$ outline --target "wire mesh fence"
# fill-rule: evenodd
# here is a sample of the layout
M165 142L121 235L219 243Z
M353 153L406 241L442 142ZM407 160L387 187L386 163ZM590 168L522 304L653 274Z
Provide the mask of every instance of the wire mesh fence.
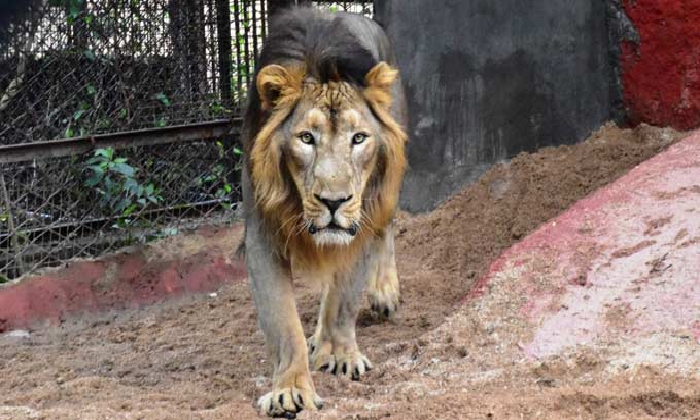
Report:
M250 0L26 0L17 2L0 21L0 282L76 257L91 257L128 245L178 233L203 224L227 224L235 217L238 203L241 153L237 142L241 108L267 28L268 13L276 6L303 3L323 8L372 15L372 2L329 2Z

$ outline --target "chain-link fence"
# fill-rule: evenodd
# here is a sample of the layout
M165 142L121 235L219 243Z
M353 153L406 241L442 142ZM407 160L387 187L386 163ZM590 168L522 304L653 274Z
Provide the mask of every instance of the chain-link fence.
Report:
M237 135L241 108L258 53L266 33L269 9L297 3L372 15L372 2L327 2L256 0L21 0L13 3L0 20L0 283L71 258L90 257L128 245L178 233L203 224L228 224L235 216L239 200L240 152Z

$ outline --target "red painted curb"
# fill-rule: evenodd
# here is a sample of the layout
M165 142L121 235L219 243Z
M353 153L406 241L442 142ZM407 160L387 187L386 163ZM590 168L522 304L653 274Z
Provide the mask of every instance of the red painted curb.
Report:
M67 316L90 312L138 307L186 294L208 292L216 290L225 284L229 284L246 278L246 269L243 261L234 257L235 248L228 249L223 244L236 242L242 237L242 226L221 229L203 228L188 237L196 236L203 244L190 255L155 256L149 251L152 245L130 252L106 255L94 260L79 260L68 262L64 267L23 279L20 283L0 288L0 332L21 328L28 328L42 322L57 324ZM181 238L173 237L169 241L176 242Z

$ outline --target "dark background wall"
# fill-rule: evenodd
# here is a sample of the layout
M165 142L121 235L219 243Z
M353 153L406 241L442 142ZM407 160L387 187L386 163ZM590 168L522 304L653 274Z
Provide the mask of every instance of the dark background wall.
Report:
M429 210L467 183L473 181L495 162L510 158L522 151L533 151L543 146L579 142L611 116L611 89L605 2L585 0L440 0L377 0L375 4L377 18L394 41L399 64L407 91L410 116L409 172L405 180L402 197L402 208L411 211Z

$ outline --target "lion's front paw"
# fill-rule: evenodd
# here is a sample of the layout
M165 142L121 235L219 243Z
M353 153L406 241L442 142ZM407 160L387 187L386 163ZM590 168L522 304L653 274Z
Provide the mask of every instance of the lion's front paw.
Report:
M309 344L310 364L314 370L327 372L339 376L354 380L358 380L368 371L372 370L373 366L367 357L357 350L344 352L345 351L334 351L330 342L318 340L315 335L308 339Z
M372 370L373 366L367 357L358 351L347 353L334 355L335 366L329 366L328 371L334 373L338 376L342 376L354 380L358 380L368 371Z
M311 369L319 371L329 371L328 367L332 365L335 366L335 358L332 351L332 345L330 341L320 339L317 333L307 339L308 346L309 362Z
M378 279L376 283L369 288L367 297L370 304L373 317L377 318L392 319L398 309L400 296L399 287L399 282L397 277L393 276L394 278Z
M277 386L273 391L262 396L258 400L258 405L260 408L261 414L273 417L292 419L296 418L296 414L304 409L312 411L323 408L324 401L317 395L311 386L303 386L306 382L311 383L300 378L293 378L288 385Z

